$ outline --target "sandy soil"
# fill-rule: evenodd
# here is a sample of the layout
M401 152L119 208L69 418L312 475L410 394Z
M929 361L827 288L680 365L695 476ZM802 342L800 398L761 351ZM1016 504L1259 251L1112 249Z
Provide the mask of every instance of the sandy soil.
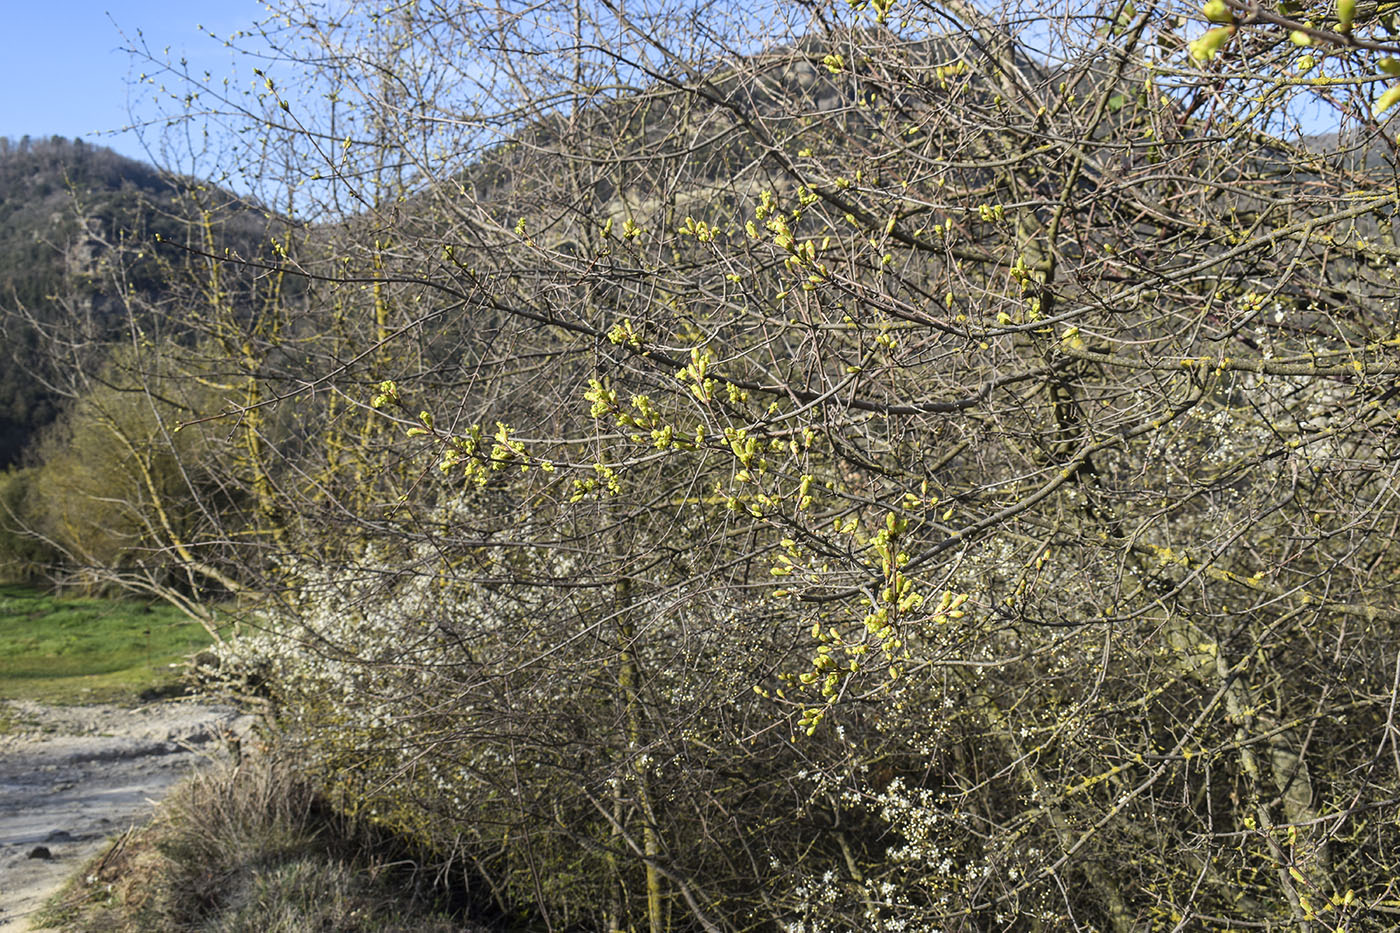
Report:
M17 723L13 731L0 737L0 933L17 933L29 929L28 918L69 875L108 844L108 840L147 818L158 800L187 773L225 750L225 737L245 733L252 721L230 708L183 701L163 702L133 710L110 706L52 707L20 700L2 711ZM47 850L49 858L31 857L39 846Z

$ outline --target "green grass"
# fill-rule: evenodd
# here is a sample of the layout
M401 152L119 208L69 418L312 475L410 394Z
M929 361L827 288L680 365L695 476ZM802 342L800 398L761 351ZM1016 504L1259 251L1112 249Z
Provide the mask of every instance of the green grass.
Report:
M171 691L178 686L180 661L211 642L203 628L170 606L130 600L56 597L33 588L16 585L0 585L0 699L32 699L50 703L139 702L144 696Z

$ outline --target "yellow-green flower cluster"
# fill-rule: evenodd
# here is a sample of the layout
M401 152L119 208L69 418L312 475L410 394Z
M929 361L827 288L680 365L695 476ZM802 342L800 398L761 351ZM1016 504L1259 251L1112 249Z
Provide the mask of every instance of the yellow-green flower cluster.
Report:
M624 319L609 330L608 335L610 342L616 345L626 345L639 350L642 345L642 338L640 332L636 330L630 319Z
M927 637L937 627L965 617L968 594L943 590L935 605L906 570L911 558L903 546L911 533L911 517L894 510L886 512L883 526L867 540L860 535L857 517L834 518L833 535L851 535L854 544L872 556L872 571L877 567L883 581L876 594L860 600L867 610L859 627L843 633L837 626L813 619L810 633L817 644L810 669L795 676L787 675L783 679L819 693L828 706L840 701L848 679L871 669L871 657L879 660L873 669L883 670L892 681L899 678L912 657L908 644L909 638ZM786 580L800 577L805 554L792 538L784 538L769 574ZM938 500L924 489L922 496L906 495L904 513L932 509ZM803 475L799 493L804 498L812 486L811 476ZM821 718L804 716L804 729L811 733Z
M684 236L693 236L701 243L712 243L720 233L719 227L709 225L704 221L696 221L693 217L687 216L683 227L677 230L678 234Z
M676 373L677 380L687 385L692 393L699 401L706 403L712 401L716 380L707 375L708 368L714 359L713 352L707 347L698 347L691 350L691 362Z
M387 380L380 383L378 387L378 393L371 400L372 408L381 409L388 405L400 403L397 386L395 382Z

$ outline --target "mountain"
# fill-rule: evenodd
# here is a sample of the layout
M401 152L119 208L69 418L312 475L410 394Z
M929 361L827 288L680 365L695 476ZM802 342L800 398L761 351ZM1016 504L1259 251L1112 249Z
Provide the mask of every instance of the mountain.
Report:
M71 347L75 335L98 353L100 344L127 330L128 313L170 298L173 270L180 263L170 250L154 250L157 240L184 243L203 217L210 217L216 243L253 248L261 238L262 214L246 210L231 195L165 173L103 147L55 136L44 140L0 138L0 316L5 332L4 352L0 356L0 467L16 464L33 435L56 417L65 395L42 347L53 343L40 339L43 331L61 324Z

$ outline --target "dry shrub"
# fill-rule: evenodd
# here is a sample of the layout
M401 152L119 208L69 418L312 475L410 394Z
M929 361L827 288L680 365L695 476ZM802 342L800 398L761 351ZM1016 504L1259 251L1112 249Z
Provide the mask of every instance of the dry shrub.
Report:
M121 835L50 903L40 920L67 933L152 933L186 931L205 933L304 933L311 930L344 933L456 933L480 928L449 919L437 909L438 895L396 842L358 827L325 806L297 774L295 764L274 752L197 774L171 794L152 823Z

